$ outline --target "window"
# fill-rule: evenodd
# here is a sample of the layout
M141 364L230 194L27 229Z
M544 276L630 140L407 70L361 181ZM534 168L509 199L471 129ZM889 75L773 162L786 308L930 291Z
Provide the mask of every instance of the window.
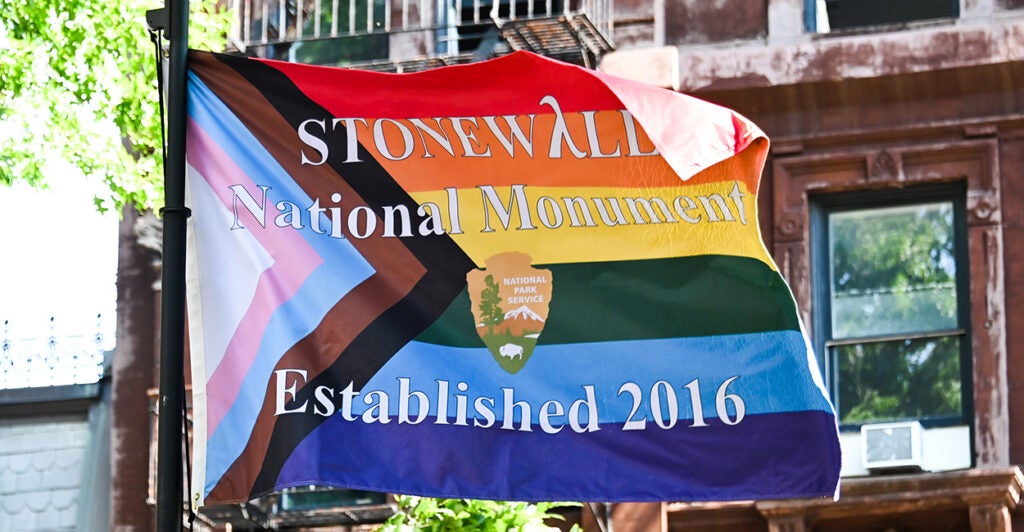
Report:
M301 487L287 488L281 491L279 508L281 512L326 509L335 509L368 505L383 505L387 503L386 494L359 490L340 489L312 486Z
M500 19L510 20L540 18L558 16L562 14L564 6L562 0L480 0L438 0L437 20L439 28L436 35L438 54L457 55L461 53L482 53L481 58L488 58L498 39L498 30L492 19L492 14ZM491 13L496 6L497 12Z
M389 36L384 32L386 11L391 5L383 0L304 0L303 5L302 29L297 31L302 38L291 47L287 60L311 64L330 65L343 65L354 62L387 59L389 55ZM327 35L337 35L340 40L319 38Z
M805 24L808 32L826 33L830 31L847 30L871 26L888 25L947 18L955 18L959 16L959 0L805 0Z
M927 426L965 424L969 419L971 393L969 348L965 205L963 188L948 187L919 189L909 188L895 192L828 195L812 201L812 252L814 299L814 342L842 425L849 427L871 422L917 419Z

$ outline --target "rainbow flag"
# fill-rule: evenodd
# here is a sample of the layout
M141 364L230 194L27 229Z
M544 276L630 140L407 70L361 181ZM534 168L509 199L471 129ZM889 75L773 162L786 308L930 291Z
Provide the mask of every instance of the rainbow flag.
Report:
M835 496L840 464L836 422L790 292L760 239L756 193L769 142L758 128L734 112L693 98L520 52L485 62L412 74L385 74L193 52L190 57L187 159L190 218L187 274L194 417L196 501L209 504L244 501L283 488L312 484L428 496L513 500L694 501Z

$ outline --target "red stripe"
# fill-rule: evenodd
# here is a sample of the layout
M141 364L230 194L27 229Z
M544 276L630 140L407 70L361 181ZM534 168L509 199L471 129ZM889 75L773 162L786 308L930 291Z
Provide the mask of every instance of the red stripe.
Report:
M442 116L478 116L500 114L524 114L550 112L550 107L538 105L545 95L552 95L560 102L563 112L594 110L622 109L622 105L612 92L591 71L524 52L516 53L488 61L414 73L396 74L315 66L267 60L259 60L287 75L303 93L338 117L404 118Z

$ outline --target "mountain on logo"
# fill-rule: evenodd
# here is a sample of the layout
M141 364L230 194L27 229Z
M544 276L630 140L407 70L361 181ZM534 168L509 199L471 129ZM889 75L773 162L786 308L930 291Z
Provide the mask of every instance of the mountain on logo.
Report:
M511 311L506 312L504 315L504 320L521 320L536 321L542 323L545 321L542 317L527 306L525 305Z
M503 322L496 327L497 330L514 336L521 337L526 335L539 333L544 328L544 319L537 313L525 305L505 313Z

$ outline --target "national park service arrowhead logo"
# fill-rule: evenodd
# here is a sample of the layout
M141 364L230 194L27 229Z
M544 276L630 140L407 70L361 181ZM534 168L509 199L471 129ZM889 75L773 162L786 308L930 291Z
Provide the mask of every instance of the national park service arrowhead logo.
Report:
M499 365L513 375L521 370L532 354L547 319L552 291L552 275L550 270L532 268L530 255L517 252L506 252L491 257L485 261L487 268L471 270L467 275L468 290L477 332Z

